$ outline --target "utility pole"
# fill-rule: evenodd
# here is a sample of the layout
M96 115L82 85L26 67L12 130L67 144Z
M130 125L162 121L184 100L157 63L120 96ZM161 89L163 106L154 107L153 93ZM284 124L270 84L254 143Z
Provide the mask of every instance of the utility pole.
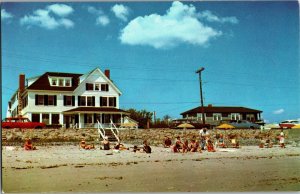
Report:
M200 94L201 108L202 116L203 126L205 123L204 108L203 101L202 89L202 85L201 72L204 71L204 67L201 67L200 69L195 72L199 74L200 89Z

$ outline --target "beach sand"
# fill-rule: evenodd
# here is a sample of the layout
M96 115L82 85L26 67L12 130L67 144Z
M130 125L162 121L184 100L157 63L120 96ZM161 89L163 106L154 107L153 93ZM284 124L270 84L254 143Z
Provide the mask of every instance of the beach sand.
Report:
M204 151L203 153L172 153L169 148L152 147L153 154L135 153L127 150L116 153L111 150L105 151L98 148L94 150L83 150L76 146L68 145L64 146L40 146L34 151L25 151L20 147L2 146L2 165L3 191L7 193L12 192L33 192L37 193L44 192L180 192L229 191L300 191L300 148L289 146L284 149L277 147L260 149L256 146L245 146L239 149L228 148L220 149L213 153Z

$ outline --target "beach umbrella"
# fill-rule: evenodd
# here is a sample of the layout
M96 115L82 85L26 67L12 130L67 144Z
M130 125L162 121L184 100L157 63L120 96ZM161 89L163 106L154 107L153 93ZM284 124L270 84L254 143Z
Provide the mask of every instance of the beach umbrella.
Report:
M235 127L229 124L225 124L227 123L223 124L222 124L216 127L218 129L231 129L235 128Z
M196 128L194 126L188 123L185 123L178 125L177 128L183 128L183 132L185 132L187 128Z
M300 129L300 124L296 124L296 125L291 128L293 129Z

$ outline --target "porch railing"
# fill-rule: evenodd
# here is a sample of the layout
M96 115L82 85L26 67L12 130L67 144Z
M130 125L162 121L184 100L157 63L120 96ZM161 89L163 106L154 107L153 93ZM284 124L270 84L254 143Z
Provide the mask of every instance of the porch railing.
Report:
M111 130L118 142L120 141L119 136L119 131L115 124L114 124L112 120L109 121L111 121L110 126L110 128Z
M105 136L105 131L101 123L97 120L97 128L100 138L101 136L103 140Z

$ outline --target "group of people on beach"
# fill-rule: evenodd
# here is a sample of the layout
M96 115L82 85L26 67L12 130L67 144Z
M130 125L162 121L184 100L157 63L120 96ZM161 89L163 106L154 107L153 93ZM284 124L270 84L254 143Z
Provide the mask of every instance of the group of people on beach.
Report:
M228 148L226 147L238 148L240 147L239 142L236 135L229 135L226 137L222 134L216 133L214 137L215 141L214 144L210 134L206 128L199 130L199 137L201 138L197 139L195 135L190 139L190 143L186 137L182 142L180 136L177 136L173 145L171 138L166 135L163 144L165 148L171 148L172 152L177 153L182 152L180 153L193 152L201 152L206 149L209 152L214 152L217 150L214 148ZM101 143L100 149L107 150L121 151L122 150L130 150L126 147L119 141L112 146L109 141L106 135ZM135 145L131 148L133 152L140 152L151 153L151 148L147 140L144 140L142 148ZM269 135L265 138L261 138L260 145L259 143L259 148L265 148L265 147L269 148L273 147L273 143ZM96 149L95 144L87 144L83 138L79 144L79 149L91 150ZM285 148L285 135L282 128L280 133L277 137L279 144L281 148ZM32 141L29 137L25 139L24 148L26 150L36 150L37 148L33 146ZM231 144L225 143L225 139L229 139L230 143Z
M194 135L191 139L189 144L189 142L186 138L182 141L180 137L181 136L177 136L174 144L172 144L172 141L170 137L166 136L165 135L164 143L164 147L169 148L175 153L182 152L180 153L193 152L203 152L201 151L206 150L209 152L216 152L215 147L227 148L223 134L216 134L215 137L216 141L214 142L213 142L207 129L205 128L200 130L199 135L200 137L199 141ZM237 148L239 148L239 144L236 138L232 136L231 141L232 147Z

